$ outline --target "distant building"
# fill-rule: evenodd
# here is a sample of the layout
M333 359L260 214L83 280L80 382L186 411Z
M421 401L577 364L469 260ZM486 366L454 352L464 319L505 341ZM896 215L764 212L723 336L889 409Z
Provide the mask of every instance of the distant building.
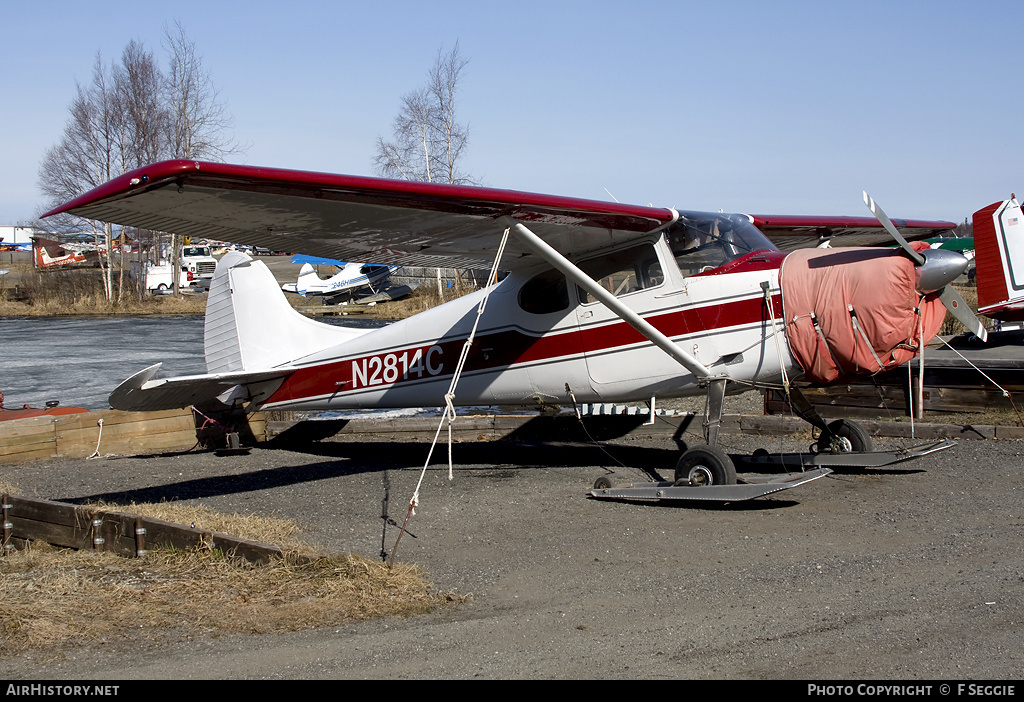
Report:
M38 233L33 227L14 225L5 226L0 224L0 244L5 245L26 245L25 248L29 248L33 237Z

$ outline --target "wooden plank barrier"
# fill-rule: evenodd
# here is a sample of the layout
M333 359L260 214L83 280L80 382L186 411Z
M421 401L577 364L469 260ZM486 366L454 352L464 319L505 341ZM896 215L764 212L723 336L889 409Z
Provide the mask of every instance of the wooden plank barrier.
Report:
M15 462L62 456L84 458L97 452L101 455L132 455L190 449L197 445L197 421L200 426L206 419L194 416L191 408L151 412L97 411L76 414L27 418L0 422L0 462ZM266 418L260 412L248 417L248 428L256 442L266 439Z
M978 359L977 365L984 375L957 358L925 360L924 384L921 389L922 407L914 407L918 420L928 413L983 411L993 409L1011 410L1015 404L1020 411L1024 392L1024 361L1011 358ZM919 381L918 359L914 359L907 367L850 382L827 387L815 387L799 384L802 391L824 417L854 416L887 418L909 415L911 392L916 401ZM765 414L783 414L791 412L781 391L768 390L765 397ZM1011 394L1013 404L993 382Z
M140 556L155 547L170 547L187 550L197 548L217 549L229 555L259 563L286 555L279 547L143 516L119 511L3 494L3 554L26 541L42 541L59 546L84 550L110 551L125 556Z

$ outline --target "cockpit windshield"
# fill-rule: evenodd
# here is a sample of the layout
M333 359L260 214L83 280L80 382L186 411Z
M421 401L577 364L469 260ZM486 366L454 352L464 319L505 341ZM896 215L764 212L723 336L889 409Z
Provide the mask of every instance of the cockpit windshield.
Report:
M745 216L736 214L693 212L681 212L678 220L667 228L665 234L681 271L685 275L692 275L701 271L718 267L730 261L755 251L777 249Z

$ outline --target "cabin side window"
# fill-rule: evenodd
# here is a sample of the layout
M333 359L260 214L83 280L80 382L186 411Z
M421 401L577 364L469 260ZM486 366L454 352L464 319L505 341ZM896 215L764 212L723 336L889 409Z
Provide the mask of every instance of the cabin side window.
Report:
M603 256L579 262L579 268L606 290L617 297L641 290L660 286L664 281L664 275L661 264L653 245L646 244L641 246L614 252ZM595 298L581 288L577 289L582 304L596 302Z
M569 306L568 288L565 277L559 272L553 269L549 269L531 278L520 288L518 299L520 307L527 312L533 314L547 314L566 310Z

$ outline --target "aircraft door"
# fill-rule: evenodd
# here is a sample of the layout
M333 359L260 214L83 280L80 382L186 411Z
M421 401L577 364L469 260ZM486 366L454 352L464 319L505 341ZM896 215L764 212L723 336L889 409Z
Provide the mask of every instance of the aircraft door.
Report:
M593 384L605 395L629 393L641 396L656 380L679 375L681 366L580 287L574 286L580 303L576 310L588 371ZM664 266L653 243L649 242L581 261L577 265L606 290L664 332L663 325L671 323L672 296L668 295L670 284L666 279Z
M488 303L486 318L503 320L499 328L492 333L479 336L475 351L482 356L484 364L501 359L488 383L488 392L493 402L500 404L530 404L537 400L557 404L566 400L565 384L576 390L583 390L590 384L580 349L580 341L571 294L565 276L552 268L511 274L499 287Z

